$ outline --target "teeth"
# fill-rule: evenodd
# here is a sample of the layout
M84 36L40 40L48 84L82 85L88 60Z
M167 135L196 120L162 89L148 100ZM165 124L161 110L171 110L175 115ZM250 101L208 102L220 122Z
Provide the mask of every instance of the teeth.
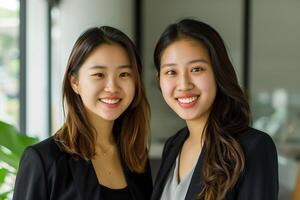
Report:
M178 98L178 101L181 103L186 103L184 104L190 103L194 101L199 97L195 96L194 97L184 98Z
M119 99L101 99L99 100L107 104L115 104L119 102L121 100Z

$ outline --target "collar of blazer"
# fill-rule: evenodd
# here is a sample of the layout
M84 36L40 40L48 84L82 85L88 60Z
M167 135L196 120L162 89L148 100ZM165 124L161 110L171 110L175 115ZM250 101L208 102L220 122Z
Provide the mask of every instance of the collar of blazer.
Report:
M70 156L68 161L69 167L71 171L76 188L82 200L89 199L100 199L100 193L98 181L94 170L90 161L86 161L82 159L76 159L71 156Z
M98 180L92 164L91 161L86 161L82 159L76 159L70 156L68 163L71 170L72 175L75 182L76 188L80 195L82 200L97 200L101 199L100 196L100 192ZM129 191L133 199L133 200L137 200L134 191L132 191L132 190L137 187L132 186L135 184L132 181L132 174L128 168L128 166L127 168L123 162L122 163L124 173Z
M159 170L159 171L156 177L155 184L153 192L152 200L155 200L160 199L166 182L169 174L173 165L174 165L177 156L178 156L179 152L188 136L189 136L189 132L187 126L179 131L166 142L164 152L165 150L162 160ZM201 191L203 186L201 184L201 168L203 160L203 157L205 153L205 148L203 148L196 165L188 190L186 195L185 200L195 199L196 195Z
M68 160L68 164L77 190L82 200L97 200L101 199L100 190L98 180L95 171L91 162L80 158L75 158L71 156L69 156ZM123 167L124 173L126 179L127 185L133 199L134 200L136 199L132 189L131 173L122 160L121 162ZM63 152L63 148L59 141L55 141L60 148Z

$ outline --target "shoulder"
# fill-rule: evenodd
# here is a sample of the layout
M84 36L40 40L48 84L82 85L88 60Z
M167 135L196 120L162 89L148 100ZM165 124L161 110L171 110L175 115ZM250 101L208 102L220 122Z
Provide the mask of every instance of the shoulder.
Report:
M250 128L242 134L239 139L241 145L244 151L245 159L245 167L239 179L235 188L238 199L255 199L259 200L266 199L277 199L278 191L278 166L277 153L275 145L272 139L268 134L258 130Z
M253 128L249 128L243 133L242 133L238 139L244 151L247 160L247 157L257 156L270 155L270 154L277 157L277 153L275 144L271 137L266 133Z
M35 161L40 160L46 168L56 161L66 156L68 156L68 154L63 151L62 147L58 141L54 140L53 136L48 138L34 145L30 146L26 148L23 154L23 159L24 157L30 160Z

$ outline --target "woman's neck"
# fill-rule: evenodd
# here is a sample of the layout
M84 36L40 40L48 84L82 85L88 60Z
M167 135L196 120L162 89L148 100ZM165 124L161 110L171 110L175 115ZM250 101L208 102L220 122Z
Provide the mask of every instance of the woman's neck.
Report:
M196 144L200 144L202 146L204 142L204 130L206 122L207 121L192 120L188 120L190 121L186 121L187 126L189 131L189 135L188 140Z
M93 114L91 115L93 116L89 115L89 120L96 132L96 146L100 145L101 146L107 146L114 145L115 143L112 131L114 123L114 121L109 121L102 118Z
M96 145L104 146L113 145L115 144L113 133L112 131L113 127L113 121L101 121L103 122L98 122L98 124L94 124L93 126L95 127L97 136L96 139Z

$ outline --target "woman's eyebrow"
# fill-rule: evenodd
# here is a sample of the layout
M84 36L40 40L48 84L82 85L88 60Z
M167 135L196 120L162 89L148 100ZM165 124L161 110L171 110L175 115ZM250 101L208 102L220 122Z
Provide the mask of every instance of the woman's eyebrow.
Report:
M175 66L177 64L173 63L168 63L161 65L161 67L159 68L170 67Z
M192 60L187 63L189 64L200 63L198 62L209 64L209 63L210 62L205 59L194 59L196 60Z
M122 69L125 68L131 68L133 67L129 64L124 64L126 65L121 65L117 67Z
M93 66L92 66L88 69L103 69L110 68L108 66L100 65L95 65ZM126 64L118 66L118 68L122 68L120 69L127 68L131 68L131 65L129 64Z
M96 66L92 66L88 69L99 69L108 68L106 66L98 65L94 65Z
M210 64L208 63L210 62L205 59L194 59L196 60L192 60L186 63L189 64L199 63L203 63ZM170 67L178 65L175 63L167 63L162 65L161 65L160 69L161 67L161 69L165 67Z

